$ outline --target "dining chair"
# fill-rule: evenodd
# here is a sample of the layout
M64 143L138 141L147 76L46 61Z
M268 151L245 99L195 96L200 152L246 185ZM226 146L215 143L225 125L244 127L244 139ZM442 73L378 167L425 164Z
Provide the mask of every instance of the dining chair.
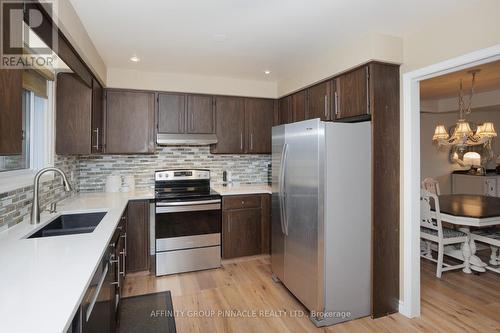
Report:
M432 252L429 247L429 253L422 253L420 257L425 258L437 263L436 277L441 278L442 272L465 267L464 263L456 265L451 265L443 262L444 252L444 246L452 244L464 244L467 240L467 234L458 230L443 227L440 212L439 200L437 195L422 188L421 192L420 205L420 237L426 241L437 243L437 260L432 257ZM431 200L435 209L433 211L431 207Z
M439 182L435 179L430 177L426 177L422 182L422 188L428 191L437 195L438 195L442 194L440 192Z
M426 177L421 183L421 188L437 195L440 195L440 191L439 182L435 179L431 177ZM431 241L424 241L424 248L421 253L421 255L425 256L426 258L431 260L432 258Z

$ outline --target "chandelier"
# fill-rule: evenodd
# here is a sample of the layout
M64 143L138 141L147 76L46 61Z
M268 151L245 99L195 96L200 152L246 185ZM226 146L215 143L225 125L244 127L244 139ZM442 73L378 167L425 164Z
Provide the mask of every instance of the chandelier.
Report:
M493 138L497 136L493 122L485 122L481 125L475 126L475 132L464 116L471 114L471 106L475 88L476 74L481 70L477 69L468 72L472 75L471 89L467 104L466 102L463 87L463 79L460 80L460 88L458 97L459 111L460 117L454 128L451 138L446 128L443 124L437 125L433 136L433 141L438 143L439 146L467 146L486 145L490 143Z

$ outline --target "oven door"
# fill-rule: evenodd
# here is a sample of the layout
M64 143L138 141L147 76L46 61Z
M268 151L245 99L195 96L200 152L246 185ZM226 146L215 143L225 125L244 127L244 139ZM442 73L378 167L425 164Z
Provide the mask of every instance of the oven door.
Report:
M155 226L156 252L168 251L220 245L221 221L221 198L215 199L203 199L191 201L160 201L156 203L156 217Z

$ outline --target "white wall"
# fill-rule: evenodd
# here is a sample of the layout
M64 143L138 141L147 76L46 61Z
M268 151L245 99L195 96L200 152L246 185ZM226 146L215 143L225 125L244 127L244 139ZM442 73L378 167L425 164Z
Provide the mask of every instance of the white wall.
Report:
M334 45L329 52L318 54L315 58L305 60L300 68L296 68L294 72L289 74L287 78L283 79L278 82L278 96L280 97L314 84L325 79L339 74L369 61L377 60L385 62L401 64L403 61L403 38L376 33L370 33L359 39L351 41L348 45Z
M195 75L154 72L150 72L112 68L108 68L107 75L107 87L118 88L140 89L166 91L215 94L254 97L259 97L276 98L277 94L277 83L269 81L259 81L245 80L233 78Z
M106 84L106 65L102 59L90 38L80 19L69 1L70 0L56 0L55 12L53 18L62 32L93 72L96 77Z

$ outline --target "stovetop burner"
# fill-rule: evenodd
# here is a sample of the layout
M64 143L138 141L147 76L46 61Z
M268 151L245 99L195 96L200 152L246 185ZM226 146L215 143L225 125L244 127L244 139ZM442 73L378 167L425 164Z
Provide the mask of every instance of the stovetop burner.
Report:
M210 188L210 171L203 169L174 169L170 170L161 170L155 172L155 196L156 200L184 200L206 198L208 199L216 197L220 197L220 194Z

